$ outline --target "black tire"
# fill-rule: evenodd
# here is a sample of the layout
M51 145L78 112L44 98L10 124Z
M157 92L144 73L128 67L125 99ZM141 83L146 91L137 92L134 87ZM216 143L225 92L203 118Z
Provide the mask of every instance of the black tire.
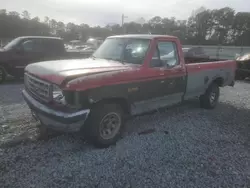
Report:
M216 106L217 105L220 93L220 91L219 87L216 83L212 83L208 88L205 93L205 94L200 96L200 104L202 108L209 109L214 109Z
M0 67L0 84L4 82L5 82L6 78L6 74L4 69Z
M97 105L96 105L92 108L88 118L85 125L83 127L81 131L81 132L86 140L88 142L96 147L101 148L106 148L110 146L115 144L120 137L122 130L124 122L123 110L121 109L120 105L114 104L106 104L102 103ZM111 123L109 122L110 120L106 121L106 118L112 118L110 117L114 118ZM107 123L109 121L108 125L104 125L105 120ZM109 136L106 135L107 132L111 132ZM105 130L109 129L109 131Z

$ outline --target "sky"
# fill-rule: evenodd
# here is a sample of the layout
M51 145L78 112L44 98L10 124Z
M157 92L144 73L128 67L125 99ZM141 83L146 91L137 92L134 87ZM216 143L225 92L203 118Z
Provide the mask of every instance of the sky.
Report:
M192 11L202 6L211 9L218 9L227 6L233 8L237 11L246 11L250 12L250 0L173 0L169 1L165 0L0 0L1 9L7 9L7 11L14 11L21 12L25 10L31 13L31 17L39 16L42 20L45 16L56 19L58 21L69 22L73 22L78 24L83 23L88 24L92 26L99 25L103 26L107 24L121 23L121 17L123 13L126 17L124 22L134 21L142 17L148 20L154 16L169 17L175 17L178 19L186 19L190 16Z

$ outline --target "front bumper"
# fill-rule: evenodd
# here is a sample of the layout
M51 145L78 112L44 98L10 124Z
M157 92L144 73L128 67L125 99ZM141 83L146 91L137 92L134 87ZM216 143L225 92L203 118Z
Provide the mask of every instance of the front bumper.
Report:
M89 109L86 109L68 113L69 112L63 112L49 108L49 107L39 102L32 97L31 97L27 91L23 90L22 94L25 100L32 112L32 115L37 119L45 126L52 129L59 131L68 132L76 132L80 130L87 118L90 111Z

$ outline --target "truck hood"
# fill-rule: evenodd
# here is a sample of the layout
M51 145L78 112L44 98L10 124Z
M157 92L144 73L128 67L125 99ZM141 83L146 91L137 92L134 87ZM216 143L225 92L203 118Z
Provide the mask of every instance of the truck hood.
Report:
M123 64L119 62L101 59L95 59L90 58L86 59L82 59L66 60L48 61L30 64L25 68L25 72L27 72L33 75L42 79L58 85L61 85L64 80L69 80L82 76L101 73L118 71L122 71L130 68L134 65Z

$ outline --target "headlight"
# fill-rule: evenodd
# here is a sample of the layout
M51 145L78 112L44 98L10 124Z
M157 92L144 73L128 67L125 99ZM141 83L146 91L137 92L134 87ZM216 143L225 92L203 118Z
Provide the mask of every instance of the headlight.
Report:
M66 103L65 98L63 94L63 92L57 85L53 85L53 92L52 90L53 97L53 101L54 101L60 104L64 104L65 105Z

